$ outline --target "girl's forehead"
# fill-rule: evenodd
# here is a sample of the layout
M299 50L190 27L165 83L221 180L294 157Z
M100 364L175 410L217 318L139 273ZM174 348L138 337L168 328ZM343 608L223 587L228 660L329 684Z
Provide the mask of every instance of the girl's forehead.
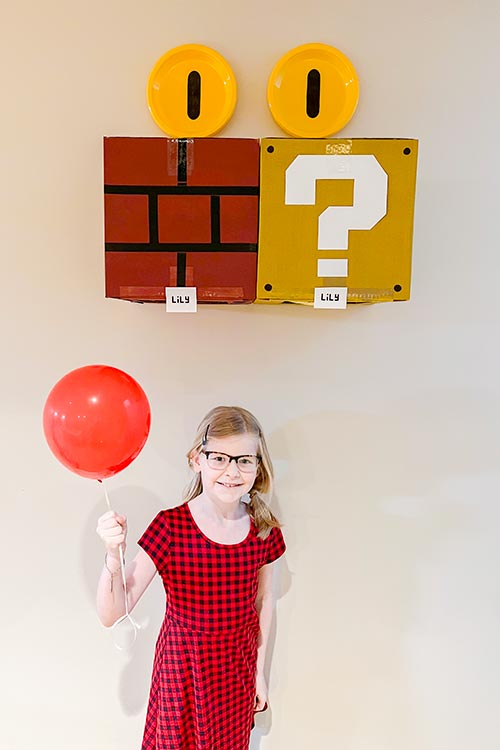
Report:
M208 450L214 450L236 455L247 454L255 454L258 447L258 437L246 433L241 435L236 435L219 438L209 437L204 448Z

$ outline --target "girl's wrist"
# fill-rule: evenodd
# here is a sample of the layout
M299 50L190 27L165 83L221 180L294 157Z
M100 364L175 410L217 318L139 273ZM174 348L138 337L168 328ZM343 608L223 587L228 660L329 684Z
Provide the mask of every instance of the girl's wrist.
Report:
M107 558L108 559L112 561L117 560L119 563L120 559L120 551L118 547L114 547L110 548L106 547L105 550L105 554ZM125 554L125 545L122 545L123 554Z
M121 562L119 558L115 558L111 560L108 552L106 552L104 558L104 566L109 576L110 594L113 594L114 584L114 579L120 574L121 570Z
M111 575L116 575L119 571L120 573L121 565L119 554L115 556L112 552L106 551L104 558L104 566Z

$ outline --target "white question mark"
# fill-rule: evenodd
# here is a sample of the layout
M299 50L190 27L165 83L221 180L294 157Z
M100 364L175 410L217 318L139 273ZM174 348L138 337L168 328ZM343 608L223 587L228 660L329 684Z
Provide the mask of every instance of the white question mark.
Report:
M353 206L330 206L323 211L318 218L318 250L348 250L348 231L354 229L371 230L387 214L387 196L388 176L374 155L297 155L286 171L285 192L285 205L314 205L316 201L316 181L321 179L354 180ZM317 272L318 277L348 277L348 259L318 259Z

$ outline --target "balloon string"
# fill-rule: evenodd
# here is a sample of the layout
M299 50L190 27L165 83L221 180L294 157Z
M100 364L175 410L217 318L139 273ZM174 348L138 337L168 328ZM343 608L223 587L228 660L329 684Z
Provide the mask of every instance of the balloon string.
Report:
M134 638L133 642L135 642L137 635L137 631L140 627L132 618L129 613L128 598L126 578L124 554L123 549L123 544L119 544L119 550L121 574L124 591L125 615L119 618L112 627L114 627L125 619L129 619L132 625L134 632ZM102 484L108 509L112 510L106 486L103 480L98 480L100 484ZM115 645L119 650L123 650L123 647L119 646L115 640Z
M104 482L104 480L98 480L101 485L102 483L102 485L104 492L107 505L109 510L112 511L111 506L109 498L107 491L107 488Z

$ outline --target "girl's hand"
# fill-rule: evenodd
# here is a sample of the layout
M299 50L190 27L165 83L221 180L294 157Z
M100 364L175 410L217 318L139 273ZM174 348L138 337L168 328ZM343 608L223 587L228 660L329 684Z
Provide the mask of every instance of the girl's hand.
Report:
M254 712L259 712L265 710L267 707L268 691L266 681L263 675L257 673L256 682L256 694L255 701Z
M118 547L123 544L123 553L125 551L127 532L127 521L126 517L118 514L114 511L108 511L98 519L97 529L95 529L105 545L107 553L114 557L118 557Z

